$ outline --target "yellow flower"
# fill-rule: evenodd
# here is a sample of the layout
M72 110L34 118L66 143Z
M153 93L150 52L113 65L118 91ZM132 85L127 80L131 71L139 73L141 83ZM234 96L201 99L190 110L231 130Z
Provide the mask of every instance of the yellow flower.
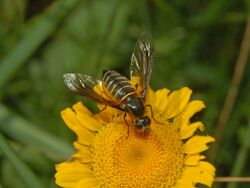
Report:
M68 161L56 165L56 183L62 187L68 188L115 187L147 188L152 187L164 187L187 188L195 187L197 183L204 184L211 187L215 174L215 168L209 163L203 160L206 156L199 154L208 149L207 143L215 141L213 137L207 136L193 135L197 129L204 131L204 126L201 121L195 122L190 122L190 118L196 113L205 107L204 103L198 100L190 101L191 90L187 86L176 91L171 92L166 88L156 91L149 90L146 103L152 106L152 114L150 108L145 109L148 116L151 117L151 129L148 135L142 135L138 134L133 126L128 126L124 120L124 112L108 107L100 113L92 114L83 104L79 102L73 106L73 109L67 108L61 113L64 120L68 127L76 133L78 139L74 142L74 146L77 150ZM125 119L131 124L129 115Z

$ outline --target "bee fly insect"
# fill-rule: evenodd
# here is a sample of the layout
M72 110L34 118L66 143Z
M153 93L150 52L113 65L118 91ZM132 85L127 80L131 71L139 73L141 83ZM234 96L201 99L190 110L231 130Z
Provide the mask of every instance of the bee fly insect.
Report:
M129 80L124 76L123 76L117 72L108 70L104 70L103 73L102 77L102 81L104 88L110 97L114 97L117 101L118 100L121 105L120 106L124 111L129 113L130 114L135 116L134 124L136 128L140 129L141 131L145 133L149 131L149 126L151 122L149 118L150 117L144 116L145 112L145 109L143 99L135 95L135 87L131 85Z
M136 84L134 85L131 84L129 79L115 71L109 70L104 70L102 73L102 77L101 81L93 79L92 77L84 74L70 73L64 74L64 81L68 88L75 93L84 97L91 99L97 103L112 107L125 112L124 119L127 125L127 123L125 118L127 113L131 116L134 127L138 130L143 133L148 133L150 129L151 120L145 113L145 102L150 79L152 70L153 58L153 51L152 36L148 33L143 33L137 42L135 46L134 51L131 58L130 69L130 78L133 79L134 77L139 78ZM105 97L99 94L103 92L98 92L93 89L97 84L102 85L103 90L108 97Z

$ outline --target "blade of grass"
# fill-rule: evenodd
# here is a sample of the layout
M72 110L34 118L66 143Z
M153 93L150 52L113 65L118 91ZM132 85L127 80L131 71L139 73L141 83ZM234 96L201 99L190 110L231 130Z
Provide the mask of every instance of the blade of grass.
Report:
M245 133L244 141L243 144L242 144L235 161L232 171L231 176L236 176L236 177L240 176L247 163L247 161L249 157L248 152L249 154L250 144L250 119L248 125L246 132ZM234 182L228 184L227 188L236 188L238 185L238 183ZM250 178L248 178L248 181L250 181Z
M221 112L219 116L216 128L215 135L216 143L211 147L209 155L211 160L214 160L220 146L222 138L223 135L220 133L223 133L232 112L239 90L239 89L245 69L246 65L248 61L249 52L250 32L250 16L248 16L248 19L243 38L241 45L241 50L240 48L239 56L236 63L232 80L231 85L230 87L227 95Z
M235 3L232 1L230 2L226 0L216 1L218 0L212 0L214 1L209 1L209 3L203 11L201 11L200 15L198 15L194 17L190 20L190 24L194 27L205 27L213 24L218 22L228 7L233 3Z
M105 31L101 39L99 49L98 47L94 69L92 70L97 70L93 73L95 74L99 72L100 72L100 67L102 60L102 59L106 52L106 46L109 40L110 34L112 31L113 27L117 12L119 11L120 7L121 0L116 0L112 8L112 11L110 17L106 26Z
M110 34L110 37L107 45L111 49L109 53L113 52L112 50L117 47L117 46L119 43L123 33L126 29L128 25L128 20L130 16L134 11L136 8L132 2L123 1L120 5L119 12L118 10L116 16L115 14L115 19L112 30ZM131 5L132 3L132 7Z
M33 20L26 26L27 28L24 34L24 36L11 52L5 56L1 61L0 68L0 73L1 77L0 82L0 88L2 88L7 81L12 77L22 64L24 64L28 59L37 49L52 33L61 22L66 15L68 15L77 4L81 0L73 0L69 1L59 1L43 15L37 17Z
M50 156L52 158L56 160L64 160L69 157L69 155L73 153L73 148L63 141L44 131L33 125L32 124L21 117L14 115L8 111L8 109L4 106L0 104L0 131L1 131L12 138L22 143L30 145L43 152Z
M26 164L22 162L10 147L7 141L1 133L0 134L0 148L5 156L11 163L15 168L17 172L25 183L26 183L28 187L32 188L36 187L37 188L44 188L38 179L29 168Z
M180 23L181 19L181 15L180 12L175 9L168 1L160 0L155 0L155 3L158 8L168 15L168 17L172 19L174 22L175 23Z

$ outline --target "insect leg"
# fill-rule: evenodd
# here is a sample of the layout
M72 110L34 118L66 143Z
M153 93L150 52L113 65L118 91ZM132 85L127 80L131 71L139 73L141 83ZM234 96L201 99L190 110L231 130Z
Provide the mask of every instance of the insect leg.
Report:
M102 109L95 113L98 114L102 112L102 111L106 110L107 106L106 104Z
M127 139L129 135L129 125L126 119L127 112L125 112L123 118L128 128L127 135Z
M151 105L147 104L146 106L150 108L151 116L153 120L160 124L164 124L161 122L160 122L154 118L152 107Z

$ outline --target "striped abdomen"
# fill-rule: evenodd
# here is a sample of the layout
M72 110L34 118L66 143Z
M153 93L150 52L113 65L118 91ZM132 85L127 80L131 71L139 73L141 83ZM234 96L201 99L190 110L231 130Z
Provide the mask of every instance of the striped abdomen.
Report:
M128 96L134 94L135 91L133 86L132 86L127 78L114 71L109 71L105 70L103 71L102 80L103 84L106 90L113 96L117 99L122 101Z

